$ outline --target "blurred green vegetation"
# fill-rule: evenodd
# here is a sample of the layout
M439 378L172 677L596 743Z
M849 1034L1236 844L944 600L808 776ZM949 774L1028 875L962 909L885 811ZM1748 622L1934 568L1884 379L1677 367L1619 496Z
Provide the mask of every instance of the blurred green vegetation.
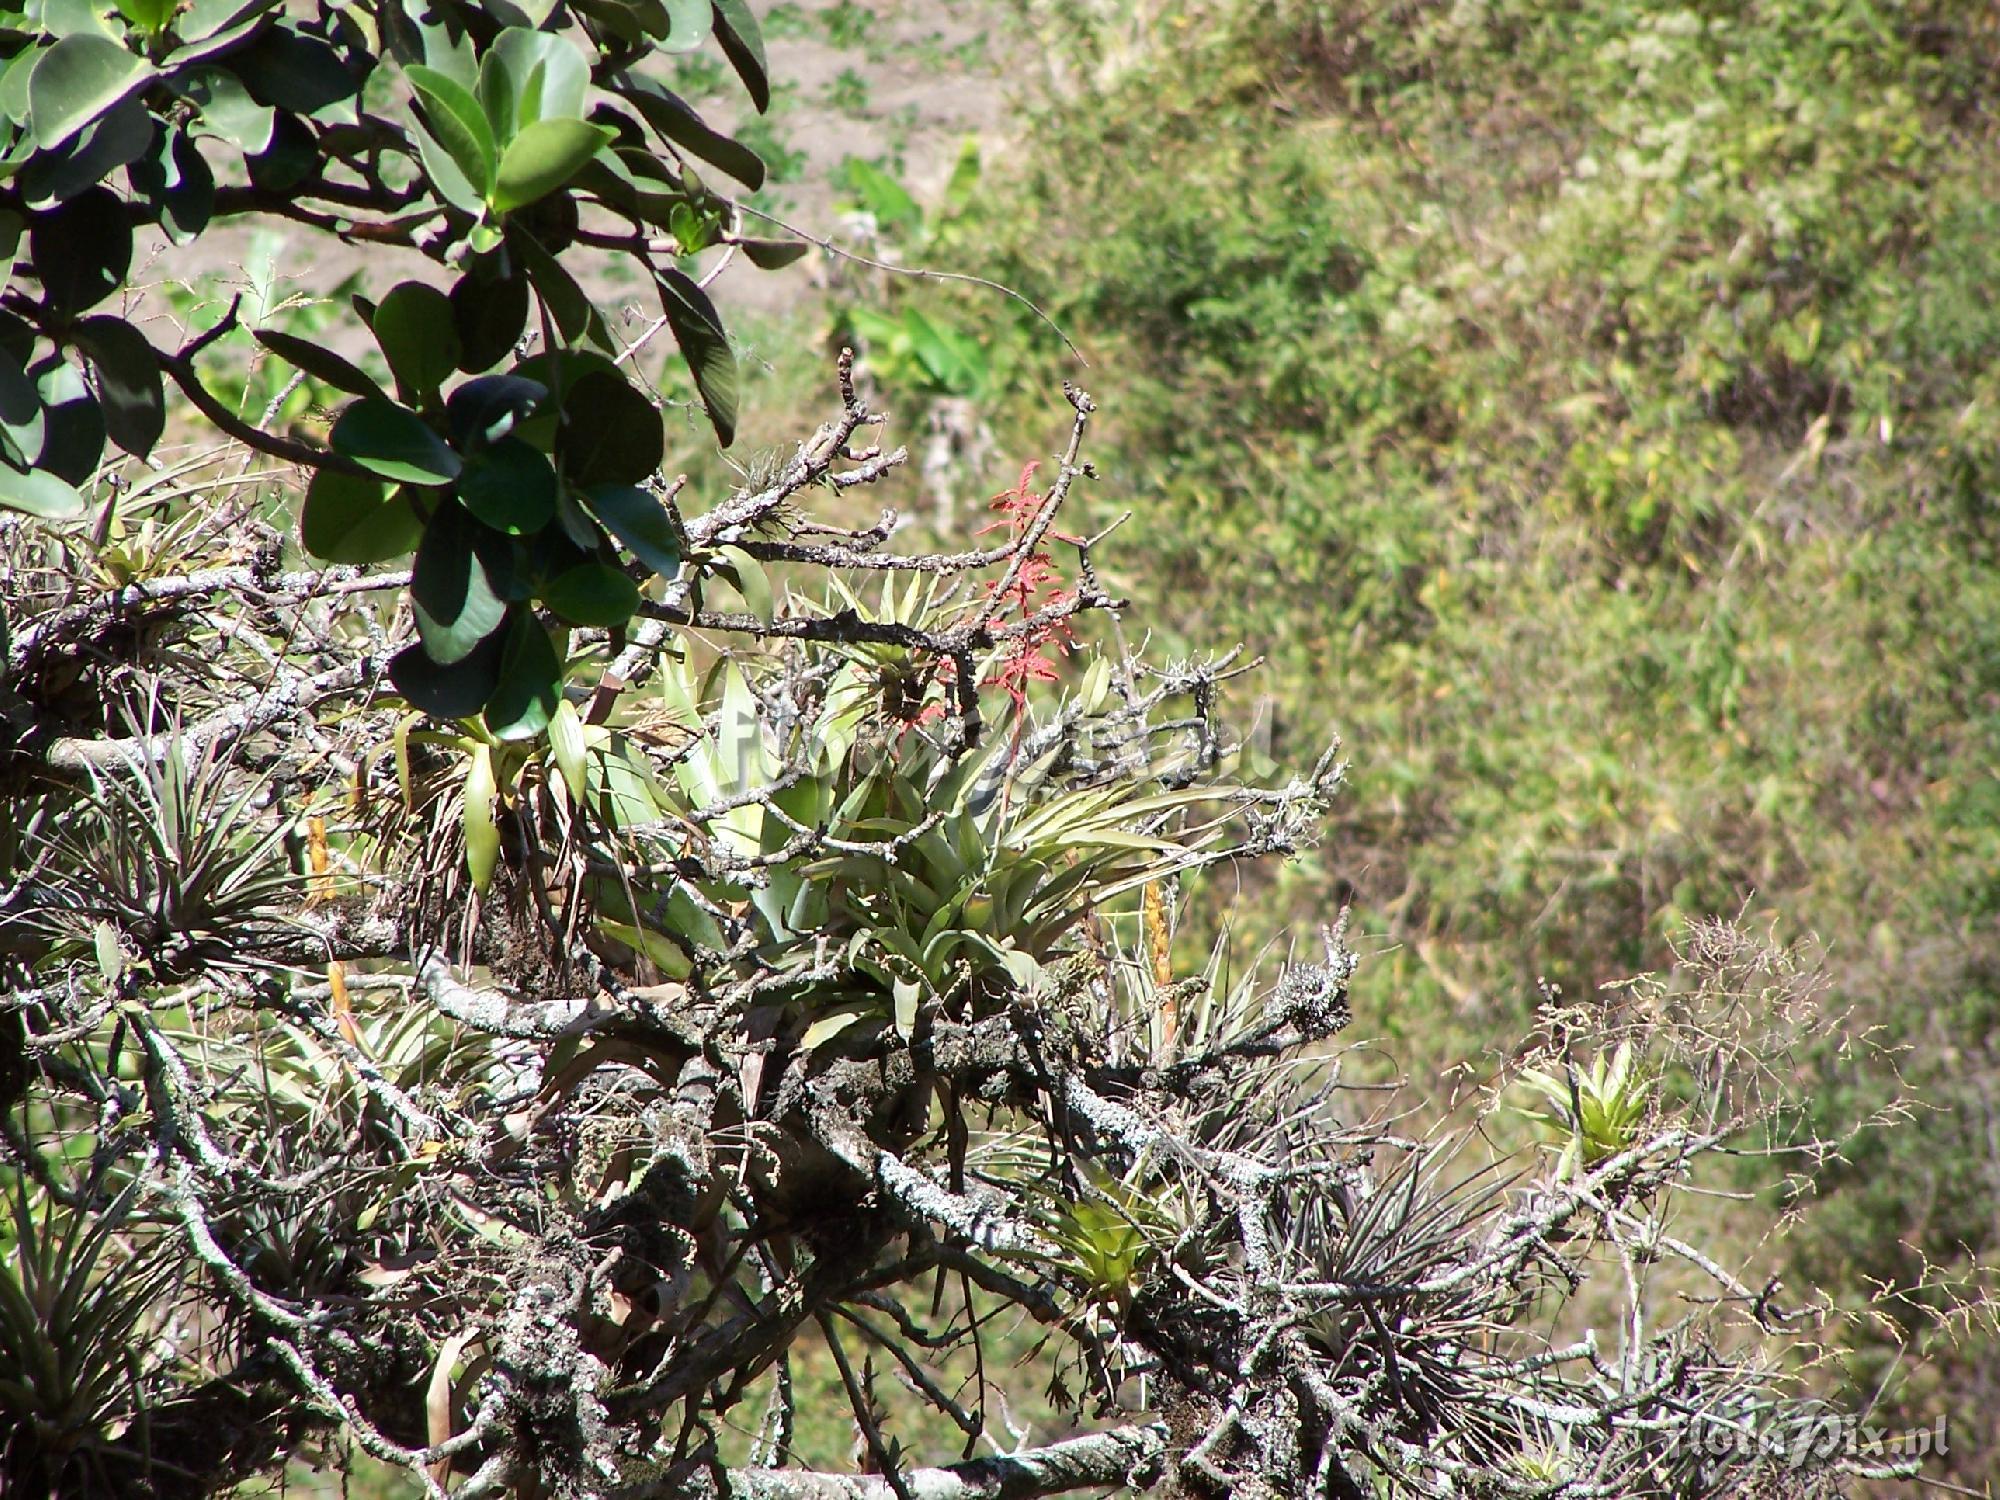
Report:
M1963 1271L2000 1246L2000 1052L2000 509L1999 12L1986 0L1478 0L1380 5L1214 3L1022 7L1059 82L1022 106L1014 142L972 192L914 232L924 263L993 276L1045 306L1092 358L1080 376L1044 328L991 295L905 280L875 284L845 326L865 337L909 318L978 339L994 489L1063 427L1056 382L1076 375L1102 403L1095 505L1138 511L1104 561L1175 648L1247 641L1270 657L1279 762L1300 762L1336 727L1354 760L1353 790L1325 847L1273 888L1215 887L1255 929L1306 931L1350 898L1370 942L1356 1012L1417 1077L1518 1036L1545 979L1571 995L1667 962L1688 917L1746 913L1824 942L1839 989L1930 1105L1906 1125L1871 1133L1821 1175L1808 1229L1790 1242L1795 1271L1856 1306L1873 1281L1914 1286L1926 1261ZM1952 1351L1937 1334L1869 1334L1852 1365L1856 1389L1967 1425L2000 1391L2000 1351L1975 1319ZM1859 1046L1796 1079L1826 1127L1861 1119L1896 1093L1894 1069ZM873 363L906 432L953 386L908 336Z

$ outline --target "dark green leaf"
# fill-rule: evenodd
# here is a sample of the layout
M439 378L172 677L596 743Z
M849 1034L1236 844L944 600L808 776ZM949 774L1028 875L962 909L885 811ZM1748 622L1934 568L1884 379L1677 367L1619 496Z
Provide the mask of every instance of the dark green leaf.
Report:
M87 386L80 368L53 354L32 368L44 409L44 441L37 465L78 487L88 482L102 459L107 429L99 403Z
M482 201L492 195L496 179L498 152L491 126L474 95L448 75L416 64L405 71L423 104L431 131L452 157L453 161Z
M131 264L132 238L129 211L110 190L100 186L89 190L32 219L29 230L30 256L49 301L58 312L73 314L88 309L122 286Z
M753 265L765 270L781 269L794 263L806 255L812 247L808 242L795 240L740 239L735 241Z
M474 270L461 277L449 295L461 348L460 368L468 372L484 371L510 356L524 331L529 307L528 279L517 270L512 275L484 277Z
M461 506L454 502L441 504L425 529L416 554L411 583L411 596L425 653L442 666L462 660L501 624L506 611L504 584L488 564L493 550L491 535Z
M506 148L500 160L496 184L491 201L496 212L504 214L524 206L565 185L612 137L611 131L577 118L542 119L526 126Z
M337 52L329 43L283 23L265 28L248 46L230 55L231 64L261 102L302 115L311 115L358 94L357 83Z
M32 467L41 452L44 436L42 402L34 384L12 352L0 350L0 456L17 468Z
M371 317L371 329L394 374L402 397L415 404L427 404L437 393L443 381L456 370L460 349L449 299L445 293L421 282L407 281L396 285L382 300Z
M123 451L144 458L161 438L165 425L164 389L157 354L141 331L123 319L106 315L84 319L75 329L74 340L91 361L108 436Z
M662 307L721 443L726 447L734 440L738 403L738 376L736 363L718 315L706 293L686 274L670 267L656 273Z
M73 486L55 475L43 470L22 471L0 464L0 507L50 520L70 519L83 514L85 501Z
M215 191L214 177L195 140L184 130L175 126L155 139L153 150L128 167L128 180L136 196L155 206L161 228L174 245L187 245L206 228L213 210Z
M580 492L584 505L643 564L666 579L678 572L681 556L680 540L664 507L656 497L643 489L622 485L597 485Z
M351 404L334 425L329 438L334 449L369 470L386 478L421 484L441 484L457 478L462 466L459 457L417 414L382 398L367 398Z
M506 633L496 631L460 661L442 665L429 657L421 643L413 643L390 660L388 671L393 686L413 706L438 719L464 719L480 712L498 686Z
M577 484L636 483L655 474L664 458L664 425L660 413L648 398L617 373L598 372L585 375L562 395L562 420L557 439L557 456L565 476Z
M515 229L509 232L508 243L519 252L537 291L565 340L576 340L587 335L602 346L610 341L596 310L576 281L533 236Z
M558 487L554 469L546 455L515 437L504 437L490 446L476 451L469 457L458 483L458 496L466 508L487 525L512 535L527 535L539 531L555 514Z
M458 446L470 450L482 444L496 442L509 434L549 396L548 388L537 381L517 376L478 376L460 385L447 400L447 419Z
M316 473L309 487L300 520L301 542L307 551L329 562L359 566L405 556L419 544L424 526L400 490L392 492L383 481L327 469Z
M503 741L529 738L547 727L560 699L563 665L548 632L530 609L517 607L505 638L498 686L484 708L488 731Z
M104 177L146 156L161 128L140 101L126 98L56 152L41 152L32 157L15 179L26 206L35 210L71 197L99 183Z
M651 79L626 72L617 76L610 87L638 109L653 129L665 139L741 181L753 191L764 186L765 166L753 150L708 126L682 98Z
M281 111L277 116L272 142L264 152L248 157L246 164L253 184L268 192L283 194L315 174L323 158L318 140L311 128L299 116Z
M768 110L770 102L770 89L768 67L760 28L746 0L713 0L715 35L723 51L735 69L759 112Z
M35 65L28 83L31 121L41 150L56 148L126 98L143 88L155 75L154 68L115 41L103 35L83 32L59 39Z
M551 580L542 591L543 601L557 614L574 625L611 628L626 624L638 606L640 597L637 585L624 573L603 563L589 562L569 569Z
M274 329L259 329L252 331L257 341L290 364L325 385L350 394L373 396L387 399L378 384L362 370L323 344Z

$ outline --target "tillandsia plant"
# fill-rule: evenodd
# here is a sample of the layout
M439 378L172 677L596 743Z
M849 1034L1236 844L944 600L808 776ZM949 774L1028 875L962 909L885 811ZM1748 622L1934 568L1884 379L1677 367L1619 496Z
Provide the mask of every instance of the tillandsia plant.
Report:
M1833 1492L1858 1464L1822 1452L1783 1472L1751 1438L1793 1418L1800 1318L1730 1247L1690 1243L1668 1221L1710 1157L1750 1135L1771 1155L1832 1147L1785 1133L1759 1084L1801 1024L1779 962L1741 946L1624 1023L1659 1086L1644 1112L1607 1115L1567 1171L1506 1147L1496 1108L1425 1139L1380 1116L1350 1065L1344 925L1265 963L1181 939L1177 892L1199 870L1244 870L1308 845L1344 774L1333 748L1294 776L1252 777L1223 717L1241 653L1155 665L1120 647L1096 563L1107 533L1077 521L1093 403L1073 388L1060 454L1003 494L999 525L953 551L897 552L897 516L854 527L851 502L904 464L842 357L829 420L753 484L705 496L663 480L670 394L691 393L724 443L736 424L732 355L694 270L791 252L750 238L696 161L755 186L759 165L646 72L655 51L716 45L760 104L770 88L755 22L739 0L103 7L51 0L0 24L14 270L0 301L0 649L0 1246L0 1485L8 1494L218 1496L297 1464L377 1462L411 1492L446 1497L1036 1496L1155 1484L1177 1495L1726 1495L1769 1481ZM352 346L260 324L257 342L333 405L323 433L246 418L209 383L234 313L170 349L131 315L131 247L249 216L410 261L355 296ZM662 312L629 342L583 289L600 255L641 265ZM687 374L644 375L657 331L674 336ZM162 436L181 419L223 442L171 457ZM1612 1339L1566 1331L1598 1307Z

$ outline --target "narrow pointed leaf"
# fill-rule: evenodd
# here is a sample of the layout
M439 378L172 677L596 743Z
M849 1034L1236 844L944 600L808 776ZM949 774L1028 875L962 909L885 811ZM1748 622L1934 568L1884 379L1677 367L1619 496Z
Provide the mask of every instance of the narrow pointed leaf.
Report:
M720 319L707 294L686 274L670 267L658 272L657 281L662 307L722 446L732 444L737 424L739 385L737 366Z

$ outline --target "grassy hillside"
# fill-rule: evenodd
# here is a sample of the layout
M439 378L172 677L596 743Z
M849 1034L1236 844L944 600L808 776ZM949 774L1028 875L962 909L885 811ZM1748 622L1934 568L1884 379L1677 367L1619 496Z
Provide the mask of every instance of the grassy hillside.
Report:
M1690 915L1743 913L1824 942L1843 1002L1891 1044L1934 1108L1828 1169L1797 1266L1857 1299L1872 1277L1913 1285L1925 1260L1962 1270L2000 1243L2000 1145L1992 1136L2000 1010L2000 211L1994 105L2000 14L1982 0L1356 4L1030 7L1054 73L966 210L921 243L926 260L990 274L1041 301L1086 349L1109 434L1100 504L1138 509L1114 560L1189 647L1246 639L1272 658L1283 760L1337 726L1355 761L1354 790L1326 847L1281 889L1252 893L1261 926L1316 918L1350 896L1372 943L1357 1010L1415 1069L1516 1036L1544 978L1572 994L1665 962ZM984 483L1047 444L1062 351L1019 310L899 281L859 317L903 416L950 389L984 397L996 431ZM1867 1340L1854 1379L1966 1426L2000 1393L2000 1360L1976 1324L1955 1353L1929 1334ZM1829 1121L1860 1117L1894 1090L1888 1068L1853 1053L1798 1081ZM976 368L890 348L884 307L984 342ZM1991 1472L1960 1444L1959 1478Z

